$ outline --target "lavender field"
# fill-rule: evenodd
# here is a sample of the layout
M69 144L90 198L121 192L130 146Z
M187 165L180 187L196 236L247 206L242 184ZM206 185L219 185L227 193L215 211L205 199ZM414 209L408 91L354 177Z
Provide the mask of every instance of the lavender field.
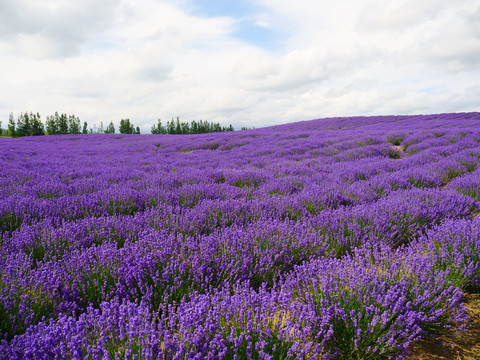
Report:
M381 359L409 357L412 343L449 327L465 332L468 315L463 305L466 293L480 292L480 112L421 116L360 117L322 119L253 130L199 135L71 135L0 139L0 359Z

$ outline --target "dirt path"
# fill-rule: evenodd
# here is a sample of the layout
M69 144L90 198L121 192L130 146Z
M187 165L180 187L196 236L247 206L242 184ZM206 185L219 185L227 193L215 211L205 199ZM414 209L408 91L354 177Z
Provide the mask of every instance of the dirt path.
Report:
M468 323L471 327L468 333L456 335L454 330L445 331L442 335L425 339L417 343L412 347L413 353L408 359L417 360L480 360L480 295L467 294L465 306L470 316Z

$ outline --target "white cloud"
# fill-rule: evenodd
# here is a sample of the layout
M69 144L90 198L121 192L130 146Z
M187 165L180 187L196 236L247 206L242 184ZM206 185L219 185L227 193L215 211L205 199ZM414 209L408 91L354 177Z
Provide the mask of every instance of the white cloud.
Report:
M417 27L422 24L445 14L450 8L454 8L462 4L462 0L424 0L420 2L413 0L399 0L388 2L372 2L363 8L358 19L358 29L368 32L373 32L387 30L402 32L411 27Z
M118 5L119 0L104 0L100 2L93 0L72 1L66 0L35 1L23 0L5 0L0 3L0 30L1 38L10 42L10 51L34 58L39 57L65 57L79 54L81 47L97 33L103 31L113 23L115 9Z
M256 20L254 23L255 26L262 28L266 28L266 29L270 28L270 27L269 23L263 20Z
M0 117L6 120L9 112L38 111L45 115L58 111L77 114L92 125L128 117L146 133L157 118L168 119L175 116L188 120L200 118L238 125L256 126L330 116L478 110L480 73L480 5L477 0L393 0L389 2L341 0L330 2L314 0L253 0L255 12L239 18L234 16L210 17L193 15L193 0L129 0L83 1L53 0L42 2L4 0L0 4L0 94L2 101ZM246 23L268 30L283 47L263 48L256 42L234 36L238 26Z

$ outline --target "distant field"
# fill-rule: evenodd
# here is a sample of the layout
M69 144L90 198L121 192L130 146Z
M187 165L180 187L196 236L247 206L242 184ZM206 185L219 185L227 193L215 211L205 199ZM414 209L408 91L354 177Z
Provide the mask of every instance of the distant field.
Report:
M0 359L327 359L450 358L479 359L480 347L475 340L479 331L480 299L480 113L434 115L328 118L253 130L195 135L65 135L3 139L0 145Z

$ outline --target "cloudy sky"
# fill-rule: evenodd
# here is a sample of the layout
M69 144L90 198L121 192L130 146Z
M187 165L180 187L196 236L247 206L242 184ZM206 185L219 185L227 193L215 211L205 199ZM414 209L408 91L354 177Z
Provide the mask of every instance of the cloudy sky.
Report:
M165 121L177 116L186 121L203 119L237 126L263 126L329 116L374 115L480 111L480 0L186 0L0 0L0 118L5 126L10 112L37 111L44 117L57 111L76 114L91 125L128 118L146 134L158 117Z

